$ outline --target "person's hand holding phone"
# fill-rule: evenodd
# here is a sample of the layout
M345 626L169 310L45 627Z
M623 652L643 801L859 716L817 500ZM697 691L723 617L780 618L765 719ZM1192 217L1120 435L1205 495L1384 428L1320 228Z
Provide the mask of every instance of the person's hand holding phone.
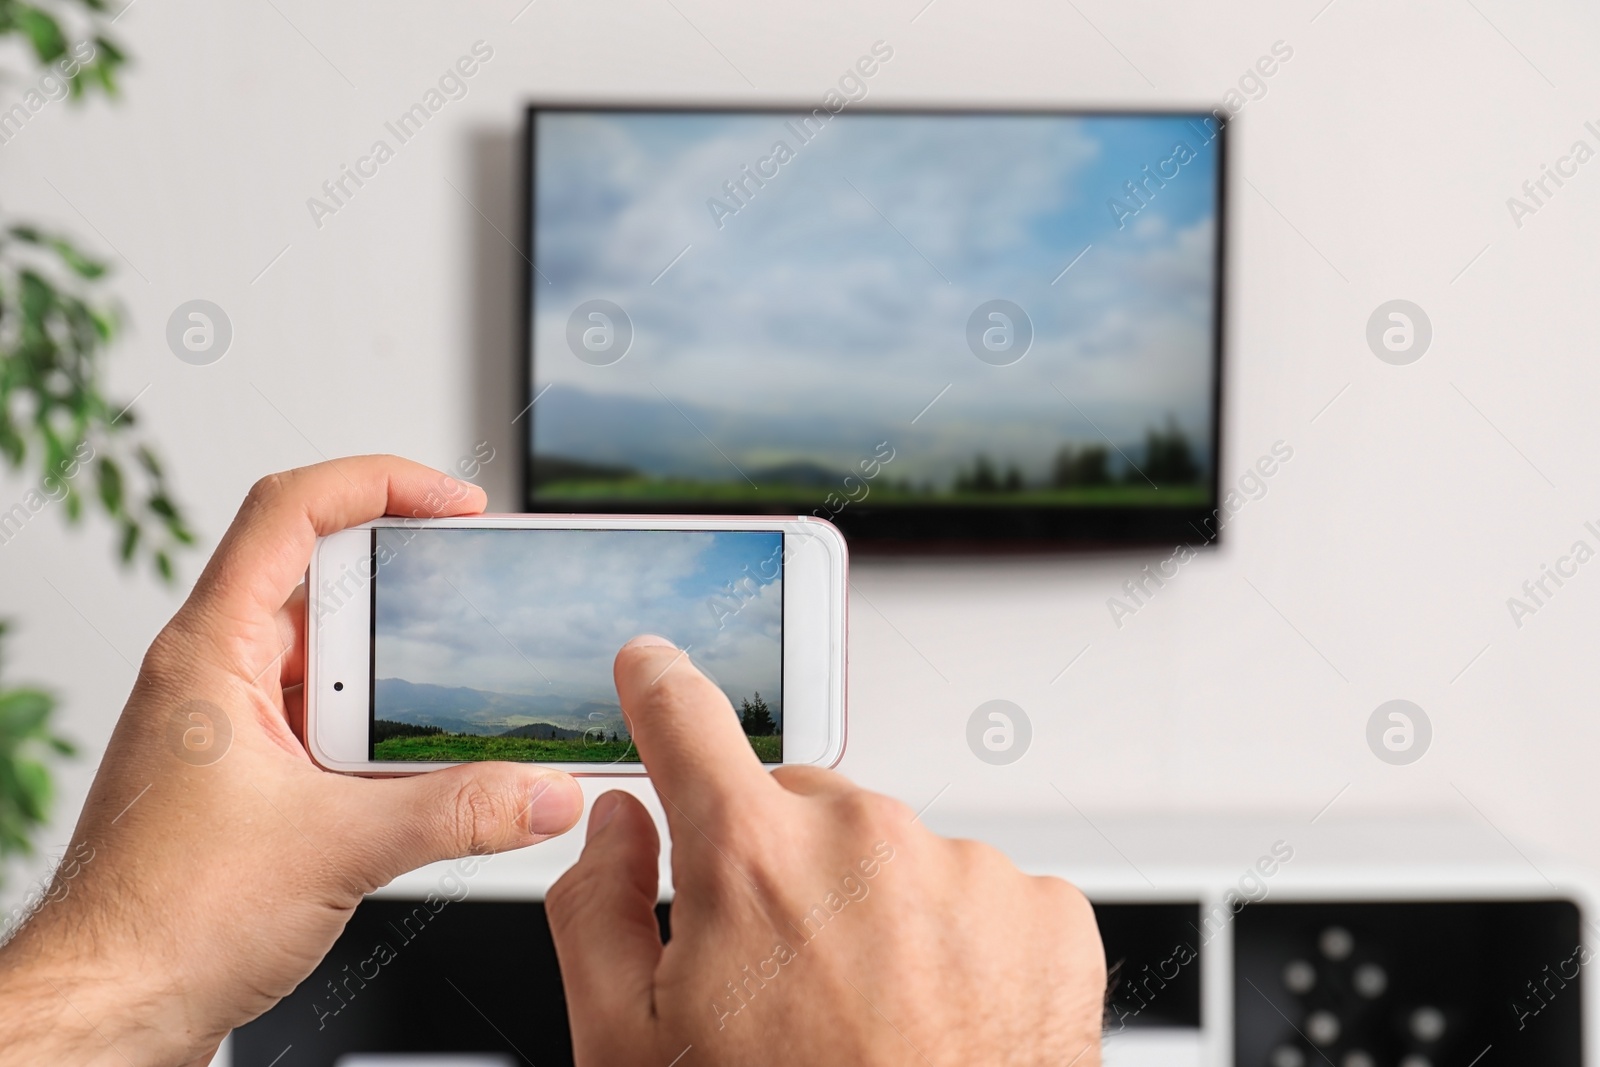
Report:
M608 792L593 805L583 857L548 893L547 910L562 967L577 1062L586 1067L614 1064L1042 1064L1097 1067L1106 974L1097 926L1085 897L1063 880L1026 876L985 844L942 839L925 829L907 807L818 768L789 767L767 774L752 752L727 699L676 647L646 636L624 646L615 663L620 702L668 818L674 888L670 942L663 947L655 918L659 841L652 818L628 793Z
M255 1017L300 984L329 950L362 896L406 871L436 860L520 847L568 830L582 813L582 794L574 780L557 770L504 763L469 764L408 778L377 780L332 775L315 766L302 746L300 689L304 671L304 590L300 584L317 537L385 515L444 516L478 513L486 502L480 488L394 456L340 460L265 478L253 488L185 604L152 644L96 777L63 866L45 904L0 952L0 1039L16 1062L169 1064L206 1061L228 1030Z

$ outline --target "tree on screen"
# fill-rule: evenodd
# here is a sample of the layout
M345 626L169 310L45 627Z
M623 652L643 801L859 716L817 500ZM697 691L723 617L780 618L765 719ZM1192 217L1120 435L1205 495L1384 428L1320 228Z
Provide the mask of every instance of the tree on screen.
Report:
M955 480L954 487L957 492L994 492L999 490L1001 486L1000 478L993 463L987 455L980 453L975 458L971 471L962 470L957 473Z
M1109 453L1104 445L1094 445L1077 448L1071 445L1063 445L1058 451L1054 460L1050 483L1056 488L1071 488L1081 486L1101 486L1110 484L1112 480L1109 470Z
M1129 470L1127 478L1131 482L1147 478L1159 485L1168 484L1193 484L1200 480L1201 468L1189 439L1173 418L1169 416L1165 431L1152 428L1147 431L1142 471Z
M749 736L767 736L776 733L776 725L768 705L757 691L752 698L742 699L741 723L744 731Z

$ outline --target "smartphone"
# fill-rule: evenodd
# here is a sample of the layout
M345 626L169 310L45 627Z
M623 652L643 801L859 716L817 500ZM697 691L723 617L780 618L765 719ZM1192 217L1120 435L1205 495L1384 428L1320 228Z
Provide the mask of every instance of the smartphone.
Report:
M553 765L582 776L645 774L615 692L611 665L621 644L643 632L667 637L725 692L755 752L764 763L834 766L844 754L845 712L847 548L835 526L813 517L501 515L441 519L385 518L318 539L307 577L306 745L314 760L328 770L372 776L412 774L472 760L511 760Z

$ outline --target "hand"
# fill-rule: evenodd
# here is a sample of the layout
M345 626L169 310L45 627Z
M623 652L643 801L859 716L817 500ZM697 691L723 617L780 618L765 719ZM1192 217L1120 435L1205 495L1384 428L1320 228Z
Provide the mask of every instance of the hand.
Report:
M253 488L187 601L152 644L107 750L74 835L73 866L59 871L48 902L0 953L0 1029L10 1062L173 1064L207 1061L226 1032L258 1015L296 987L328 952L361 897L402 873L432 861L525 846L570 829L582 812L582 793L569 775L505 762L465 765L406 778L362 779L326 773L312 763L301 743L305 592L300 585L317 537L387 514L431 516L478 513L486 500L479 488L398 458L373 456L327 463L265 478Z
M832 1064L999 1064L1097 1067L1106 973L1096 922L1083 895L1062 880L1025 876L985 844L939 839L897 801L859 789L832 772L794 766L766 773L752 751L725 696L677 650L657 637L630 641L615 660L616 687L635 742L663 801L672 839L673 900L670 943L662 946L656 922L658 836L646 810L627 793L609 792L594 803L583 857L548 891L547 910L564 978L577 1060L580 1064Z

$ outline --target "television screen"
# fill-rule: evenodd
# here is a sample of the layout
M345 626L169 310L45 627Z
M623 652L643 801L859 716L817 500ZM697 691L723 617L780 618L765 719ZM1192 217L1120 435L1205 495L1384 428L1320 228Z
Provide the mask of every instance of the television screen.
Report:
M534 511L814 514L832 520L854 539L908 544L1202 542L1215 533L1224 132L1209 113L1144 113L684 110L533 107L528 138L527 394L518 421L528 433L527 506Z

